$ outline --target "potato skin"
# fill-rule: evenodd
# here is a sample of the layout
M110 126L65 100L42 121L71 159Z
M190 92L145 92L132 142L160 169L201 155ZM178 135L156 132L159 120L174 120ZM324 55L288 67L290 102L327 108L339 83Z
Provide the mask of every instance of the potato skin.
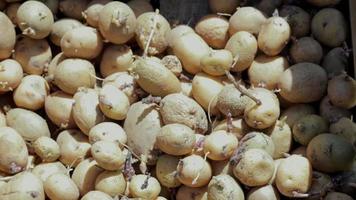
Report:
M350 110L343 108L338 107L333 105L329 97L327 96L325 96L322 100L319 106L320 115L324 118L331 123L335 123L336 122L343 117L345 117L349 118L352 116L352 112Z
M324 57L321 65L326 71L328 75L328 78L331 78L335 76L339 75L343 73L343 71L346 71L348 64L348 59L347 55L345 51L342 47L337 47L335 48L330 50Z
M92 26L90 27L98 28L99 15L104 5L110 2L110 0L91 0L86 9L82 14L86 21L88 25Z
M117 143L106 141L99 141L94 143L91 147L91 154L100 167L106 170L108 170L112 171L121 169L125 161L125 158L119 146Z
M80 21L73 19L67 18L63 18L65 19L60 19L53 23L52 30L50 35L50 39L55 45L60 46L62 37L66 34L65 33L73 29L83 26L83 25Z
M73 181L69 176L62 174L54 174L50 176L49 176L43 185L44 185L44 189L47 196L52 200L75 200L79 199L79 190Z
M292 60L294 61L294 63L308 62L312 63L319 64L323 56L323 50L320 44L314 39L310 37L303 37L301 38L296 40L292 45L289 52Z
M0 31L2 35L0 39L0 60L2 60L10 57L11 55L11 53L15 45L16 40L16 36L15 29L11 21L10 20L4 13L0 11Z
M113 200L109 195L103 192L97 191L93 190L95 191L91 191L84 195L81 199L82 200Z
M157 198L161 190L161 189L160 185L156 178L152 177L149 177L147 182L147 187L145 188L142 187L142 183L143 185L146 179L147 181L147 175L140 174L132 177L132 178L129 185L129 190L131 195L136 198L148 199L149 200Z
M139 87L133 75L131 75L127 72L116 72L106 77L102 83L102 86L109 84L113 85L118 88L125 93L129 100L130 104L136 103L139 97L139 96L137 92L139 89Z
M265 186L254 188L249 192L247 196L247 200L258 200L262 199L267 200L278 200L280 199L279 194L275 188L271 185L267 185Z
M48 137L43 136L41 137L40 137L34 141L33 146L35 152L42 160L42 162L53 162L57 160L60 156L60 148L58 144L53 139Z
M258 35L262 25L267 21L266 16L259 10L253 7L247 7L249 6L245 7L238 7L235 13L230 17L229 22L229 33L231 36L237 32L242 31L246 31L252 34L257 35Z
M304 116L305 116L309 114L316 114L316 111L314 107L308 104L296 104L294 105L289 107L282 112L280 116L280 119L284 119L285 117L285 122L292 128L295 123L297 121Z
M123 195L126 189L126 182L125 178L121 172L122 171L104 171L97 176L95 183L95 190L97 190L105 193L108 194L112 197L116 196L117 195Z
M310 14L301 8L297 6L291 5L285 5L280 9L279 13L281 17L286 17L286 21L289 23L291 30L293 36L297 38L303 37L308 35L310 31L311 19L311 18Z
M329 80L328 85L327 92L328 90L328 96L333 105L334 105L341 108L350 109L356 106L356 82L353 78L346 74L341 74Z
M221 131L215 131L205 137L204 143L203 145L204 153L208 155L206 156L212 160L226 160L230 158L238 147L238 141L235 135L224 130L219 130Z
M83 17L82 12L84 12L88 4L88 0L78 0L74 1L70 0L61 0L59 3L59 9L66 17L73 18L77 20L82 20Z
M126 144L127 140L127 136L123 128L118 124L114 122L103 122L96 125L90 129L89 134L89 142L92 144L98 141L106 141L115 142L122 148L123 148L123 144Z
M265 132L269 135L272 140L274 144L274 152L272 158L276 159L284 157L284 154L289 152L292 146L293 139L292 136L292 131L289 125L283 120L277 120L277 121L274 126L271 127Z
M0 89L0 93L10 91L15 89L20 84L23 77L23 70L20 64L20 63L15 60L11 59L6 59L1 61L0 62L0 82L2 82Z
M112 85L104 85L99 92L99 107L106 117L117 120L122 120L126 118L126 115L129 108L130 107L130 103L128 98L125 93L114 86Z
M230 113L232 117L242 116L246 107L250 100L247 96L240 94L242 93L238 90L237 90L235 86L231 84L227 84L229 85L225 85L218 95L216 105L220 112L227 116Z
M210 200L231 199L240 200L244 200L244 193L240 186L234 179L234 178L229 175L221 174L223 175L214 176L210 182L209 182L207 194L207 198Z
M232 14L236 9L240 3L240 0L209 0L209 6L212 13L223 13Z
M57 161L58 162L42 163L41 163L37 165L33 168L31 172L35 175L42 180L43 184L47 179L48 177L54 174L60 174L67 175L68 173L67 169L61 162Z
M130 47L126 45L109 45L103 52L102 58L100 64L100 72L103 77L107 77L117 72L123 72L128 71L131 66L134 62L133 53Z
M158 158L155 171L156 172L156 176L162 186L170 188L175 188L180 186L181 184L177 178L174 174L174 173L179 162L179 158L175 156L165 155L163 155Z
M233 58L231 52L227 50L223 49L219 50L213 50L207 55L201 58L201 67L204 72L210 75L214 76L218 76L225 75L225 71L229 71L233 63Z
M191 155L186 157L181 160L180 161L177 166L177 176L179 181L183 184L190 187L200 187L204 186L210 182L212 175L212 170L210 164L200 156L196 155ZM199 173L200 175L196 181L194 183L193 181L197 176Z
M133 11L134 12L136 17L138 17L142 14L148 12L153 12L154 10L152 6L149 1L145 0L130 0L127 4Z

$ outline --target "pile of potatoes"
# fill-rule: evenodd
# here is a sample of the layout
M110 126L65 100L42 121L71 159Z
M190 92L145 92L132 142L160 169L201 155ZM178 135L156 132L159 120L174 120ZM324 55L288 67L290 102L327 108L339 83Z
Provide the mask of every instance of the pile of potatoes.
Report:
M182 200L271 200L303 198L310 200L356 200L356 126L351 111L356 105L356 80L346 73L351 66L348 62L350 51L346 44L349 28L344 15L337 7L340 0L309 0L305 2L274 0L243 1L235 0L208 0L212 13L203 17L193 26L168 21L148 0L131 0L127 2L104 0L28 0L0 0L0 200L120 200L134 199L157 200L171 199Z

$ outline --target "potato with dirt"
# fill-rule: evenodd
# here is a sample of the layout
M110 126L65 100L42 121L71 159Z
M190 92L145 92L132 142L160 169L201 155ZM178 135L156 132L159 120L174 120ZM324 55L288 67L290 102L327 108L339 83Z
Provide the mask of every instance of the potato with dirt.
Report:
M36 154L41 158L42 162L53 162L57 160L61 155L60 148L58 144L52 138L44 136L42 136L35 140L32 145Z
M311 37L304 37L294 40L289 51L289 54L291 58L294 63L308 62L312 63L319 64L323 56L323 50L321 46L316 40Z
M252 7L238 7L235 13L230 17L229 22L229 33L231 36L237 32L242 31L246 31L252 34L257 35L258 35L259 32L263 24L266 23L267 19L264 13L259 10L259 9Z
M337 76L336 76L330 80L329 79L327 91L328 95L328 96L332 104L336 106L341 108L350 109L356 106L356 81L350 76L345 73L342 74Z
M8 92L9 91L13 91L20 84L23 77L23 71L22 67L18 61L11 59L6 59L1 61L0 62L0 93Z
M2 36L0 40L0 60L2 60L10 57L14 48L16 41L16 36L15 29L12 23L8 17L2 12L0 10L0 31L2 34Z
M117 72L123 72L128 71L134 61L133 53L130 47L126 45L108 45L103 52L102 58L100 62L100 72L103 77L108 77L108 76Z
M311 18L310 14L300 7L292 5L283 5L281 9L279 11L279 15L282 17L286 18L286 20L290 26L291 30L291 35L297 38L303 37L308 35L310 31L311 19Z
M65 34L67 32L73 29L83 26L83 24L79 21L74 19L68 18L64 18L56 21L54 23L52 27L52 30L49 37L51 41L51 42L58 46L62 45L61 44L61 40Z
M221 174L223 175L214 176L210 182L209 182L207 194L207 199L211 200L230 199L239 200L243 200L245 199L243 190L242 189L240 185L234 179L234 178L229 175L227 175Z
M161 187L157 179L148 175L138 174L140 175L137 175L133 176L129 184L129 190L131 195L135 198L139 198L151 200L152 199L156 199L161 191Z

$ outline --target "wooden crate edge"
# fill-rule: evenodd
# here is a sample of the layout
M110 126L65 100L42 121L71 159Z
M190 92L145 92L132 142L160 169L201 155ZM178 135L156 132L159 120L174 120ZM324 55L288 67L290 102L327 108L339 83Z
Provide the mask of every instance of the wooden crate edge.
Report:
M354 61L353 65L354 71L354 76L356 79L356 0L349 0L350 17L351 35L353 51L352 50L353 57L353 61Z

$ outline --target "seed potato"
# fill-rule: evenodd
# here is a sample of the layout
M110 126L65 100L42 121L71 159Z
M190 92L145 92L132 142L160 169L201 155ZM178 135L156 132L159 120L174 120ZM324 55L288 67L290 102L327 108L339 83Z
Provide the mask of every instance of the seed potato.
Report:
M147 175L140 174L138 175L133 176L129 184L129 190L131 194L134 198L141 198L145 199L152 200L157 198L161 190L160 184L156 178L147 176ZM144 183L147 181L147 184Z
M79 190L72 179L68 176L63 174L54 174L50 176L49 176L42 186L44 186L44 190L47 196L52 200L78 200L79 198Z
M213 200L228 199L243 200L245 199L243 191L240 186L234 179L234 178L229 175L227 175L221 174L223 175L214 176L208 185L207 198Z
M33 146L35 152L42 160L42 162L53 162L57 160L60 156L61 154L59 145L53 139L49 137L43 136L41 136L34 141Z
M91 191L84 195L81 199L82 200L113 200L113 198L112 198L107 194L103 192L97 191L93 190L95 191Z
M13 49L15 45L16 40L16 36L15 29L12 23L8 17L2 12L0 12L0 27L1 27L0 31L2 34L2 36L0 40L0 60L2 60L10 57Z
M104 79L102 83L103 87L107 84L113 85L125 93L125 94L128 98L130 103L131 104L135 103L138 99L139 98L139 94L138 93L139 87L134 77L127 72L117 72L108 76Z
M320 44L314 39L310 37L303 37L299 39L298 39L294 42L293 43L289 51L291 58L292 59L294 63L308 62L312 63L319 64L323 56L323 50Z
M341 108L350 109L356 106L356 82L353 78L346 74L343 74L336 76L330 80L329 79L327 91L328 92L328 96L332 104L336 106Z
M97 176L95 183L95 190L103 192L110 195L112 197L114 197L118 195L123 195L126 189L126 181L123 175L120 171L104 171Z
M204 142L203 146L204 152L207 156L209 158L212 160L225 160L231 157L238 146L238 141L236 137L231 133L229 133L223 130L219 130L221 131L216 131L206 136Z
M324 118L331 123L335 123L336 122L343 117L350 118L352 115L351 111L344 108L336 107L338 106L333 105L329 97L327 96L325 96L322 100L319 106L320 115Z
M89 142L92 144L99 141L103 141L116 142L122 149L124 144L126 144L127 140L127 136L123 128L119 125L113 122L103 122L96 125L90 129L89 134Z
M20 63L15 60L11 59L7 59L0 61L0 93L11 91L13 91L20 84L23 77L23 70L20 64Z
M246 31L257 36L260 31L262 26L267 20L265 14L258 9L257 9L253 7L238 7L235 13L230 17L229 22L229 33L231 36L237 32L242 31Z
M104 5L110 2L110 0L93 0L89 2L86 9L82 14L88 25L89 25L92 27L98 28L99 15Z
M170 188L175 188L180 186L181 184L177 178L176 173L176 169L179 162L179 158L174 156L167 155L163 155L158 158L155 171L156 172L156 176L161 185Z
M65 19L60 19L54 22L53 27L52 25L52 30L50 34L50 38L51 42L58 46L62 45L61 44L61 40L65 34L67 32L73 29L83 26L83 24L79 21L75 19L67 18L63 18Z
M247 196L247 200L258 200L262 199L267 200L279 200L280 198L279 194L275 188L271 185L267 185L265 186L254 188L252 189Z
M210 164L200 156L196 155L191 155L186 157L179 161L177 168L177 176L179 181L183 184L190 187L200 187L204 186L209 183L210 180L212 176L212 170Z
M122 120L126 118L126 115L128 110L130 106L130 103L128 98L123 91L119 90L118 88L110 84L108 85L103 86L99 92L99 107L106 117L116 120Z
M345 71L346 71L348 64L348 58L347 54L344 49L340 47L336 47L336 48L330 50L324 57L321 65L326 71L328 75L328 78L333 78L331 77L337 76L341 74Z
M112 74L116 72L123 72L128 70L131 66L134 60L132 51L130 47L126 45L109 45L103 52L102 59L100 63L100 70L101 74L103 77L107 77Z
M310 14L300 7L292 5L283 5L281 9L279 11L280 16L286 18L286 20L290 26L291 30L291 35L297 38L303 37L308 35L310 32L311 18Z

